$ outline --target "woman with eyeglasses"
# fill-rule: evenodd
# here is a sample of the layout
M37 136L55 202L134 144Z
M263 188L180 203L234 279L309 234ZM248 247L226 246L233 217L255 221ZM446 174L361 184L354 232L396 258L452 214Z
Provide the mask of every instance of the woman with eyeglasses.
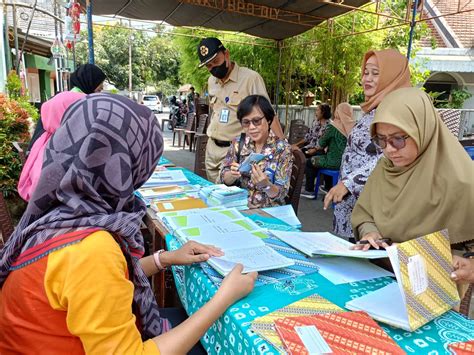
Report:
M378 106L384 97L391 92L397 89L411 86L408 61L404 56L394 49L389 49L378 51L370 51L365 54L362 67L362 84L365 96L365 102L361 104L363 115L354 126L348 137L346 147L343 153L338 184L328 191L324 201L324 208L327 209L330 204L335 202L334 217L334 232L343 237L349 239L353 237L351 221L351 214L368 178L382 154L381 149L373 144L369 133L369 127L373 119Z
M237 109L237 117L242 126L243 132L241 136L234 139L224 160L220 173L220 181L228 186L237 185L249 191L248 202L248 208L260 208L281 205L285 205L285 198L289 190L292 167L292 155L290 145L284 140L278 138L271 132L270 127L275 117L275 113L269 101L261 95L250 95L241 101ZM248 172L241 172L241 164L253 153L261 154L259 161L252 164Z
M365 250L372 246L377 249L388 246L380 239L389 238L394 242L401 242L444 229L448 229L451 244L459 244L474 239L473 219L474 203L474 164L463 148L441 120L428 95L417 88L404 88L395 91L386 96L378 108L370 128L372 140L383 152L384 156L373 171L353 211L352 220L356 240L367 240L369 244L359 245L355 248Z

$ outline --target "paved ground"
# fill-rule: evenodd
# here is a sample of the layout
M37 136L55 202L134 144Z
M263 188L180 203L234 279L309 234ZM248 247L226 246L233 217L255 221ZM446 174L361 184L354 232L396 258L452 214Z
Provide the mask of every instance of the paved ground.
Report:
M322 198L320 195L318 200L311 200L301 197L299 207L298 216L303 225L302 229L305 231L332 231L332 209L324 211L322 207ZM175 163L178 166L184 167L193 171L195 155L194 152L189 152L189 148L185 149L176 146L172 147L172 132L165 127L164 135L165 145L164 156ZM156 114L156 115L161 125L161 119L168 118L168 113Z

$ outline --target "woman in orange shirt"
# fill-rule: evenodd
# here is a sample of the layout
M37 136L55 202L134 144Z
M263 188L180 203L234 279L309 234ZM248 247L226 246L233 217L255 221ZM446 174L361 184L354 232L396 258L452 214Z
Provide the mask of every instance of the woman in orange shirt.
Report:
M147 207L132 193L150 177L162 153L163 139L155 117L150 110L123 97L105 94L94 94L73 104L65 113L63 123L51 138L45 151L45 159L38 185L16 230L0 253L0 353L74 354L91 353L104 354L173 353L186 353L198 340L227 307L251 291L256 277L256 273L241 275L242 267L238 265L225 280L216 294L205 306L177 327L171 329L168 321L161 317L147 277L170 265L181 265L204 261L213 255L222 255L221 251L213 247L189 242L177 251L160 251L143 259L143 238L140 232L140 223Z

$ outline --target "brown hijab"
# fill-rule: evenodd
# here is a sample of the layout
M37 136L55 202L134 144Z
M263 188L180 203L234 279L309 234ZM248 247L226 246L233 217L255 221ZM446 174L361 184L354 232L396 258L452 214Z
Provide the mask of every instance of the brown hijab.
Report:
M371 135L375 134L376 124L382 122L394 125L408 134L416 143L419 153L415 161L406 167L395 167L389 159L382 157L368 180L352 214L352 225L357 238L357 227L366 222L374 223L382 236L390 238L396 242L401 242L447 228L450 236L451 244L474 240L474 163L463 148L442 121L427 94L417 88L403 88L390 93L378 107L371 128Z
M334 115L334 119L332 125L337 129L338 129L340 133L347 137L351 131L356 121L353 118L353 109L349 103L343 102L338 105L335 110Z
M399 88L407 87L411 87L410 78L410 73L408 59L395 49L386 49L379 51L368 51L364 56L362 68L362 77L364 73L367 60L373 55L377 58L380 76L376 89L376 93L370 97L365 97L365 102L360 105L363 111L367 113L371 111L379 105L387 94Z

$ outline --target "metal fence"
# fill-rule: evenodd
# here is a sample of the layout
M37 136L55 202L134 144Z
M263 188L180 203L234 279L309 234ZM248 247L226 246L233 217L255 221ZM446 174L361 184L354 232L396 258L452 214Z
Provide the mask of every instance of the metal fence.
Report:
M315 116L316 106L289 105L288 110L288 118L286 119L286 106L279 106L278 111L278 116L282 124L289 123L293 120L300 119L304 121L306 125L310 127ZM461 109L461 119L459 133L459 138L468 135L474 135L474 109ZM354 111L354 115L357 121L362 115L362 111L360 106L353 106Z

